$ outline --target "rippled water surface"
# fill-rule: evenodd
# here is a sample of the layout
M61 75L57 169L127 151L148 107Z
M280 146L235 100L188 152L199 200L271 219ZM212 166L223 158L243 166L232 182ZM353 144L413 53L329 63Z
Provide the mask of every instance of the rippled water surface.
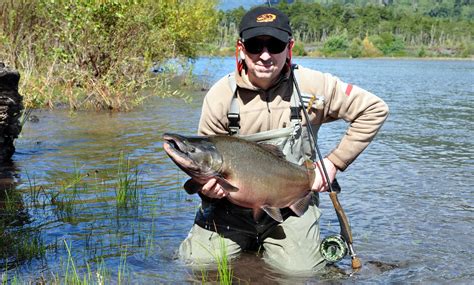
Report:
M94 273L99 265L108 268L109 280L116 280L119 274L126 276L131 283L201 283L200 273L191 271L174 258L174 253L192 225L199 198L185 194L180 188L186 177L163 153L161 136L164 132L195 133L204 92L195 92L192 104L176 99L155 99L139 110L120 114L86 113L71 114L61 111L36 111L39 122L28 122L16 144L17 151L13 158L13 165L3 166L1 174L0 213L6 227L0 234L0 243L7 242L18 245L23 239L41 245L44 249L37 257L23 258L16 253L0 262L4 268L10 263L9 270L0 269L0 274L28 281L40 278L52 280L66 271L68 256L67 244L78 271L85 272L88 263ZM251 254L245 254L233 263L234 275L242 283L333 283L373 282L377 283L410 282L439 283L468 283L474 279L474 231L474 119L474 61L368 60L332 60L299 58L296 63L336 75L345 81L358 85L378 95L389 104L391 115L373 143L345 172L338 175L342 190L339 198L351 222L355 248L363 263L362 271L350 275L350 260L346 259L323 274L309 278L287 277L271 271L259 258ZM136 202L120 206L116 200L118 170L120 157L128 158L132 168L138 170L137 176L131 170L128 176L140 179ZM195 63L195 73L210 84L233 69L233 58L202 58ZM319 137L322 152L327 153L338 141L345 129L343 121L322 126ZM322 195L322 235L338 232L337 220L327 195Z

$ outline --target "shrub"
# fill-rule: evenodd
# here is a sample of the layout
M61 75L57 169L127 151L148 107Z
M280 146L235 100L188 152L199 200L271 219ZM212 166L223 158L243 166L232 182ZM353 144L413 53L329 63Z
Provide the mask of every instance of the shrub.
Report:
M73 109L92 107L100 109L126 109L142 101L141 90L145 88L154 88L157 94L168 94L166 84L167 76L153 76L146 71L152 66L161 65L171 58L192 58L196 57L201 44L213 36L217 21L216 2L201 0L179 1L175 0L167 1L144 0L140 1L108 0L38 0L36 1L4 1L0 8L0 18L4 19L0 24L0 50L6 51L6 56L23 75L23 92L26 106L55 106L62 103L67 104Z
M405 45L403 41L400 37L395 36L391 33L385 32L377 36L370 37L371 40L376 47L385 55L404 55Z
M362 40L361 40L358 38L354 38L351 42L350 46L349 47L348 52L351 57L356 58L360 57L362 54L363 49Z
M323 52L327 53L328 55L333 54L337 52L341 52L346 50L349 46L347 35L346 33L342 33L344 34L335 35L328 37L323 46Z
M294 56L306 56L307 54L307 52L305 50L304 44L299 42L296 42L294 46L292 51Z
M378 48L374 46L374 44L370 41L368 36L366 36L362 42L362 51L361 56L364 57L377 57L382 55L382 53Z
M421 46L421 47L417 54L419 58L420 57L425 57L426 55L427 54L425 49L424 46Z

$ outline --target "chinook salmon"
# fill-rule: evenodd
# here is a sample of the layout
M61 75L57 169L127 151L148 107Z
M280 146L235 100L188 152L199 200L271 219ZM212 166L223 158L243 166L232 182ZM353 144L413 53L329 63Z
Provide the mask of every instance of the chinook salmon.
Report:
M164 143L164 149L170 158L185 172L193 178L185 183L184 187L188 193L196 193L210 178L216 178L223 189L229 192L227 199L236 205L253 209L253 216L256 221L264 211L275 220L279 222L283 221L280 208L289 207L296 214L300 216L306 211L311 200L311 187L314 181L314 167L309 162L307 166L300 166L287 161L279 149L271 145L259 144L234 137L226 136L197 136L189 137L168 133L163 135Z

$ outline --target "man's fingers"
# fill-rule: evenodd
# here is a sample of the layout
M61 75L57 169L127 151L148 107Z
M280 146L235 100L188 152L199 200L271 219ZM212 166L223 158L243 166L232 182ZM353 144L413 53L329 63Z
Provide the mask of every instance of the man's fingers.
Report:
M217 181L214 177L207 182L203 186L201 192L204 195L211 198L223 198L227 196L228 192L223 189L222 188L217 182Z
M209 181L204 184L202 188L202 192L208 192L215 187L217 180L215 178L211 178Z
M217 195L221 198L226 197L228 194L228 192L224 190L219 186L220 189L218 190Z

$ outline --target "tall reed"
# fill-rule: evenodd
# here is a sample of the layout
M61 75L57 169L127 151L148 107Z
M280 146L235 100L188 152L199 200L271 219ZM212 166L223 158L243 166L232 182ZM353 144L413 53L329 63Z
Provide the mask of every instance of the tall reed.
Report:
M203 244L200 245L203 247L213 256L215 264L217 265L217 280L219 284L226 285L232 284L233 276L233 272L227 250L227 242L223 236L219 235L219 247L216 251L212 251L212 249L208 248ZM201 270L201 275L202 283L207 283L208 274L203 267Z
M134 206L138 205L140 184L140 173L137 167L133 167L129 159L130 158L125 158L123 153L121 153L119 159L117 167L117 172L115 186L116 202L118 207L125 207Z
M74 170L71 177L61 182L58 190L51 193L51 204L56 206L55 210L59 218L65 220L72 221L75 217L74 212L76 211L76 207L80 198L79 195L80 191L87 188L87 185L82 181L90 175L87 173L82 173L75 163Z
M95 273L95 275L90 265L87 261L85 265L86 270L82 273L79 271L75 261L72 254L71 245L65 240L63 240L68 255L67 258L66 269L62 268L63 273L56 273L53 279L52 284L63 284L82 285L95 284L99 285L108 284L112 284L109 271L106 267L103 258L97 266ZM121 261L121 263L119 266L119 271L126 272L126 264Z
M220 242L220 254L216 256L217 265L218 269L218 275L219 283L224 285L228 285L232 284L233 274L233 272L230 264L228 255L226 242L224 238L222 236L219 238Z

